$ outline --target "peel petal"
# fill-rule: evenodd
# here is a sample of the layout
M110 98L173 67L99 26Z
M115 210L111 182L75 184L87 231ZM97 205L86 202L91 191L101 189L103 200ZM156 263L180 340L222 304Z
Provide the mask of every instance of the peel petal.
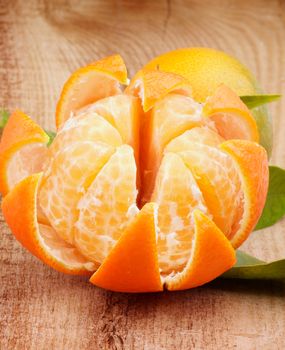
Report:
M193 240L192 251L188 262L184 270L173 277L166 277L166 288L171 291L176 290L182 290L197 287L209 282L217 277L233 266L236 262L235 251L228 240L220 229L204 214L200 210L195 210L194 215L194 220L195 232Z
M5 196L12 187L26 176L31 174L33 172L39 172L44 159L47 155L47 150L46 145L49 140L49 136L44 132L40 126L35 123L32 119L19 110L16 110L9 118L2 135L0 146L0 192ZM28 160L23 166L20 172L16 172L14 168L17 164L18 168L23 159L23 155L27 159L25 152L29 155Z
M90 64L75 71L66 82L61 93L61 95L56 108L56 126L59 127L61 125L70 117L71 113L89 104L108 96L112 96L121 92L119 84L127 84L127 72L126 67L122 58L120 55L114 55Z
M95 266L87 260L71 246L58 237L56 233L51 227L44 225L39 225L37 221L37 191L42 174L30 175L15 186L2 201L2 210L6 221L12 232L18 241L29 251L45 263L58 271L70 274L91 274L90 270L95 270Z
M229 140L220 145L220 148L231 156L235 163L239 174L240 174L241 186L244 196L244 212L240 222L240 226L231 240L232 245L236 248L239 247L252 231L257 223L264 207L268 188L269 174L268 162L266 150L261 146L253 142L242 140Z
M154 106L156 102L172 92L188 96L191 96L191 88L190 84L187 79L179 75L172 73L168 73L157 70L140 70L132 80L129 86L126 88L125 93L141 97L144 112L148 111Z
M208 98L204 107L204 115L208 116L214 123L220 135L227 140L232 139L244 139L252 141L259 142L259 134L256 122L248 108L234 92L224 84L221 84L217 89L214 95Z
M90 282L100 287L114 291L123 292L148 292L161 291L163 288L160 277L159 271L156 242L156 208L154 203L147 203L129 225L107 257L99 268L90 279Z

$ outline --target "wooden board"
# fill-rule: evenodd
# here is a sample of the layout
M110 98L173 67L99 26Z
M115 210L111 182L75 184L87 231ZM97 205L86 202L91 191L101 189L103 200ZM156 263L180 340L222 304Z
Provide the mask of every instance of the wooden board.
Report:
M85 63L119 51L128 64L130 75L155 55L178 47L207 46L224 50L242 60L258 77L267 93L285 93L285 2L281 0L219 1L124 0L90 1L62 0L22 1L0 0L0 105L11 109L18 107L30 114L45 128L52 128L55 104L61 86L72 70ZM202 288L184 292L143 295L131 295L111 293L92 286L85 279L66 276L51 270L26 252L12 237L5 223L1 218L0 237L1 282L0 287L0 350L83 349L143 349L147 350L186 349L285 349L285 289L281 284L269 282L216 281ZM244 247L249 252L268 260L285 256L285 221L265 231L254 233ZM270 106L274 118L275 144L272 163L285 167L285 100Z

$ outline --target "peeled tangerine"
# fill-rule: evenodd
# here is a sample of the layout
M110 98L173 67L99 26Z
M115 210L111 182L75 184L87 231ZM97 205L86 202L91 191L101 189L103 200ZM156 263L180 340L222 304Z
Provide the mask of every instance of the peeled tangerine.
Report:
M141 70L123 92L121 85L128 82L126 68L121 56L115 55L76 70L65 84L57 106L56 114L57 136L48 148L48 135L25 114L17 110L11 116L3 133L0 148L0 189L4 197L2 204L4 216L15 237L34 255L55 269L66 273L91 275L90 281L98 286L115 291L130 292L144 292L186 289L202 285L212 280L234 265L236 248L246 239L258 221L264 206L268 184L268 167L266 151L258 144L259 136L255 120L237 95L224 84L202 105L191 97L191 83L182 76L157 70Z

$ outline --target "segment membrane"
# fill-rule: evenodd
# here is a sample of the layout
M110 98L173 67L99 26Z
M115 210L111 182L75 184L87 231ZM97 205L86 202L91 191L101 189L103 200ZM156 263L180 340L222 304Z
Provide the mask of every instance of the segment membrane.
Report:
M131 217L137 213L136 200L137 195L136 182L136 167L135 160L132 148L127 145L120 146L99 173L79 202L77 208L79 212L79 218L75 225L75 242L80 252L93 261L101 263L119 238L129 222Z

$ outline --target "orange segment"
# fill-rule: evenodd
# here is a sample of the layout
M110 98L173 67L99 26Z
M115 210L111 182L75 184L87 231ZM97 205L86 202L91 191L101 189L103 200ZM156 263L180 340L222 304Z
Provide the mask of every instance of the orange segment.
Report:
M237 220L236 213L242 205L242 195L240 181L236 168L232 159L218 148L208 146L200 143L192 142L188 150L176 153L180 155L187 166L192 172L197 183L203 195L209 213L213 215L213 220L226 236L230 236Z
M142 121L141 134L141 155L140 159L143 172L141 175L142 179L142 188L140 196L141 203L147 202L150 198L154 185L156 173L160 162L164 147L173 139L188 130L198 126L205 125L209 121L202 116L202 106L189 97L171 93L158 101L150 112L145 117Z
M47 151L46 144L48 143L49 139L48 135L29 117L17 109L10 117L7 124L4 129L1 140L0 147L0 192L4 195L18 182L30 174L41 171L44 161L47 157Z
M215 224L204 214L198 210L195 210L194 215L194 223L195 231L192 248L191 255L185 269L181 272L176 274L174 277L170 276L165 279L166 286L168 290L183 290L200 286L216 278L234 265L236 261L235 252L228 240Z
M207 126L203 126L201 127L195 127L191 129L186 131L181 135L173 139L169 142L165 148L165 152L178 152L190 150L193 143L198 143L213 147L216 147L224 141L224 140L218 133L211 129Z
M191 94L191 87L188 80L181 76L173 73L169 73L161 72L157 70L140 70L131 81L129 86L126 88L125 93L140 97L142 101L143 109L146 113L154 106L156 102L172 92L188 96L192 95Z
M157 175L155 189L151 201L158 203L158 226L159 228L157 246L158 244L159 264L160 270L163 275L173 272L181 271L185 266L189 258L192 244L193 234L193 220L192 213L194 209L198 208L207 213L207 209L205 205L203 197L199 188L190 171L185 165L180 157L173 153L168 153L164 156Z
M90 281L97 286L115 291L124 292L148 292L161 291L163 288L160 277L157 254L156 241L156 206L152 203L147 203L129 225L124 232L117 243L111 251L98 270L91 276Z
M38 224L36 215L37 211L37 196L38 186L41 178L41 174L34 174L26 178L17 184L7 195L2 202L2 208L5 219L17 240L34 255L50 266L59 271L71 274L88 274L96 269L95 265L86 259L73 247L63 241L50 226Z
M114 147L104 143L87 141L80 141L72 143L68 146L60 150L53 159L45 171L39 194L39 203L41 208L49 220L52 226L63 240L73 245L73 235L72 230L78 216L77 204L80 199L101 169L115 151Z
M127 84L127 71L123 60L120 55L114 55L95 62L79 69L73 73L64 85L56 110L56 123L57 127L64 123L75 111L87 105L105 97L117 94L121 92L119 84Z
M139 149L139 127L140 119L142 112L140 100L136 97L128 95L122 94L112 96L102 99L98 101L93 104L87 106L83 109L78 112L79 114L86 113L94 112L107 120L119 133L122 139L122 143L131 145L133 148L135 153L136 159L138 159Z
M90 111L86 111L78 115L68 119L61 129L60 128L53 142L50 147L50 152L54 155L60 150L61 150L75 142L84 141L90 141L102 143L109 144L116 147L122 144L122 139L119 133L106 119L99 115L95 112Z
M256 121L246 106L236 94L228 87L222 84L216 91L214 95L208 98L204 107L204 114L210 118L215 124L215 126L222 137L226 139L243 139L258 142L259 140L259 135Z
M105 259L111 249L119 238L126 227L132 215L132 212L136 213L138 210L136 206L137 189L136 188L136 166L133 149L127 145L123 145L118 148L101 170L86 192L81 198L77 206L79 213L79 217L75 225L74 238L79 251L91 260L100 263Z
M240 246L254 228L262 212L265 202L267 193L269 176L267 153L264 148L260 146L256 143L243 140L231 140L220 145L220 148L228 154L233 160L240 177L241 187L244 194L244 208L242 217L239 224L239 228L231 240L232 245L236 248Z

